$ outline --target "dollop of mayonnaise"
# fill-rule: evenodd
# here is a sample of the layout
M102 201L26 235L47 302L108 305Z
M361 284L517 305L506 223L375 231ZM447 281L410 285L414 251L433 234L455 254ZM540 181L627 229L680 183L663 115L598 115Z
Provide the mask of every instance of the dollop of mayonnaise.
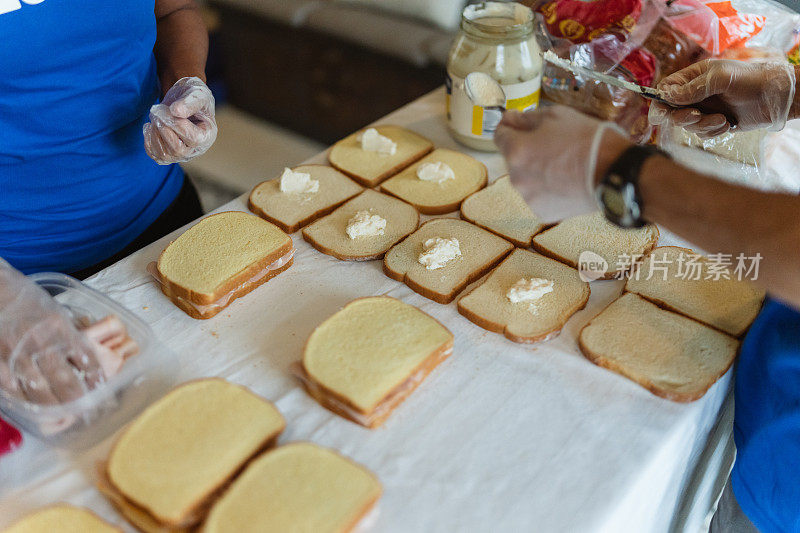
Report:
M444 238L435 237L424 242L424 250L418 258L418 262L423 265L429 270L434 270L442 268L449 262L457 257L462 256L458 239Z
M455 174L451 167L442 162L428 162L418 166L416 174L420 180L441 183L448 180L455 179Z
M508 291L506 295L509 301L513 303L530 302L541 299L545 295L553 291L553 282L549 280L541 278L522 278L513 285Z
M319 181L311 179L311 175L307 173L296 172L286 167L280 179L280 191L283 193L316 193L319 189Z
M383 155L394 155L397 150L397 143L393 141L389 138L380 134L375 128L370 128L365 130L360 137L361 147L364 151L376 152Z
M386 219L378 215L373 214L366 210L362 210L357 212L349 221L346 228L346 232L350 239L355 239L361 237L384 235L385 230L387 223Z

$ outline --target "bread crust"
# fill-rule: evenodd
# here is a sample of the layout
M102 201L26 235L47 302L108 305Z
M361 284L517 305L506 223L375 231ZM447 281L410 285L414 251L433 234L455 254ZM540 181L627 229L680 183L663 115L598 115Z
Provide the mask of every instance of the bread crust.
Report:
M411 132L428 142L427 150L421 151L410 158L397 164L375 178L371 179L353 173L344 168L337 163L334 157L335 148L345 141L347 137L334 143L328 153L328 161L332 167L348 176L364 187L372 188L377 186L390 177L396 174L422 158L434 150L434 145L432 141L416 132ZM411 131L401 126L395 126L391 124L381 124L363 128L358 131L362 131L370 127L379 127L390 126Z
M161 270L160 265L164 254L174 240L162 250L156 265L161 282L161 288L163 293L170 298L175 297L182 298L198 305L210 305L225 295L236 289L240 285L249 280L265 268L291 251L293 247L291 238L286 234L286 241L272 252L257 262L252 264L220 285L211 293L198 293L169 280ZM199 223L209 218L226 214L228 212L222 212L203 218Z
M109 523L92 510L81 506L76 506L66 503L55 503L38 509L23 516L8 526L8 529L4 529L4 531L8 531L24 521L39 513L58 508L72 508L86 513L94 518L109 529L120 533L124 533L122 529Z
M299 364L299 371L303 374L302 384L307 393L324 407L334 413L358 424L373 429L381 426L388 417L427 377L434 369L451 355L454 345L454 338L452 332L437 319L418 309L422 313L436 322L450 334L450 340L432 353L411 372L408 378L399 384L378 403L372 411L366 412L358 407L345 397L331 390L313 378L304 365L305 354L308 348L308 343L313 333L309 336L304 345L302 358ZM385 409L381 415L373 419L367 424L355 418L348 409L361 415L366 418L379 409ZM369 299L374 297L362 297L350 301L342 309L359 300ZM415 383L408 383L419 372L420 376ZM401 302L403 301L389 296L384 296ZM315 388L309 387L309 382L313 382ZM345 405L347 409L343 409L340 405Z
M649 254L652 250L656 248L660 235L660 231L656 225L651 224L655 231L655 235L640 257L636 261L632 261L631 265L627 269L619 270L609 271L596 280L607 280L614 279L618 276L629 272ZM578 270L578 266L575 262L561 256L536 242L535 237L559 225L555 224L543 229L532 237L531 245L534 250L542 255L558 261Z
M587 284L584 298L580 304L576 306L568 312L565 319L558 326L543 334L529 337L515 335L509 331L507 326L490 320L483 317L462 306L461 301L478 288L477 286L461 297L457 305L458 312L472 322L482 328L492 332L502 334L510 340L517 343L528 344L547 341L552 339L558 336L565 325L574 314L584 309L591 295L591 287ZM492 272L501 266L499 264Z
M450 293L446 294L437 293L423 286L416 283L408 277L407 273L402 273L394 271L387 265L385 258L383 264L383 272L390 278L403 283L419 294L440 304L448 304L452 302L464 288L482 277L496 266L512 252L516 248L508 242L509 248L495 259L491 261L469 275L463 282L458 284ZM446 220L444 219L434 219L425 222L419 228L434 220ZM395 246L404 240L399 242Z
M218 306L201 312L196 307L177 296L170 295L163 291L163 284L162 287L162 292L169 297L173 303L191 317L195 319L202 320L210 319L225 309L238 298L246 295L286 270L293 265L293 257L286 264L279 268L269 272L256 282L241 287L232 294L228 302L224 305Z
M440 215L458 211L466 198L485 188L488 182L488 170L485 164L476 160L480 165L482 169L482 177L480 186L476 190L471 192L458 201L448 204L433 206L425 206L414 203L386 189L381 185L380 189L382 193L388 194L405 202L413 206L421 213L427 215ZM498 235L504 238L502 235Z
M341 533L348 533L354 530L361 521L372 509L383 494L383 487L380 481L374 473L359 463L357 463L350 458L342 454L337 450L329 448L325 448L326 450L336 454L345 460L357 466L363 471L368 473L377 483L379 490L375 497L368 501L351 522ZM316 446L321 447L317 444L309 441L296 441L291 443L292 444L307 442ZM204 526L199 533L206 533L206 527Z
M683 394L661 388L650 380L636 378L632 376L620 365L591 350L584 344L583 333L586 328L609 307L619 299L619 297L606 306L601 312L583 326L578 335L578 345L584 356L594 364L618 374L646 389L656 396L678 403L689 403L702 398L711 387L729 370L736 358L741 347L741 343L738 344L736 353L722 371L716 375L701 389L692 394ZM706 325L693 320L702 326ZM642 298L637 293L637 297Z
M463 201L460 213L462 219L488 231L512 243L516 247L526 249L531 247L533 238L544 230L543 226L538 231L532 235L530 241L528 242L521 241L499 232L470 218L463 210Z
M453 346L453 339L435 351L413 371L412 375L419 373L419 377L415 379L409 378L402 382L379 403L374 410L368 413L361 410L345 397L331 390L317 381L310 375L301 362L302 370L308 380L313 381L315 387L311 387L303 380L303 385L308 394L324 407L334 413L360 425L373 429L381 426L390 415L428 376L435 368L450 356ZM350 410L354 411L370 421L367 423L357 419ZM380 409L382 413L374 418L371 414ZM341 405L346 405L347 409L343 409Z
M358 191L351 195L304 218L292 225L288 225L277 219L272 217L253 202L253 196L256 190L262 185L272 180L265 180L254 187L248 197L248 209L258 216L277 226L283 231L289 234L295 233L295 232L318 219L330 213L349 200L360 194L363 190ZM314 164L310 165L301 165L301 167L316 167L331 168L325 165ZM300 167L295 167L291 170L295 170Z
M662 300L634 291L628 289L628 284L630 280L627 280L625 285L623 294L629 292L638 296L650 302L663 309L688 318L698 323L727 335L741 340L749 330L754 320L737 333L733 333L722 329L712 324L707 323L687 314L684 312L671 306ZM695 251L688 248L675 246L662 246L657 249L674 248L695 255L702 255ZM653 248L644 256L649 255L657 248ZM763 308L764 298L762 298L761 305L759 309Z
M129 498L115 484L107 470L108 461L103 464L103 471L107 485L106 489L111 490L133 508L143 513L157 523L172 529L190 528L202 521L211 504L227 486L253 459L268 449L274 446L286 426L286 422L281 414L282 425L275 433L270 435L256 448L254 453L248 457L233 471L225 478L216 483L206 495L191 507L180 521L172 522L159 520L146 505ZM181 388L198 382L211 381L221 381L240 388L268 403L272 403L262 397L255 394L248 388L228 381L221 378L201 378L185 382L171 390L168 395ZM109 454L110 458L119 442L130 429L130 424L117 438ZM102 491L102 487L97 486Z

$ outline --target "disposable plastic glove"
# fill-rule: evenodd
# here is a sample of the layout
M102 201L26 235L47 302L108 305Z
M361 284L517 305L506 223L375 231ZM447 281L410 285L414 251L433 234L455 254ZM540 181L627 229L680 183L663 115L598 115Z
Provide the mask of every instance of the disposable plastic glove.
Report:
M732 60L704 60L679 71L667 77L659 83L658 88L666 100L676 105L691 106L717 94L737 121L735 125L730 124L723 113L704 113L692 107L678 109L654 102L650 108L649 118L651 123L657 125L672 123L706 138L717 136L731 129L744 130L767 128L773 131L781 130L787 121L795 90L795 77L793 68L786 62L747 62Z
M495 133L495 143L505 157L512 181L528 203L540 217L549 220L592 212L598 209L594 194L595 175L599 156L608 154L612 144L621 147L616 151L621 151L629 142L626 135L614 124L597 120L568 107L559 105L545 107L526 113L511 111L505 113Z
M185 162L206 152L213 144L216 139L218 130L215 118L215 100L207 85L197 77L188 77L178 80L166 94L162 102L151 107L149 116L151 121L143 126L145 149L148 155L160 165Z
M78 331L68 313L41 288L5 262L0 259L0 386L6 393L35 403L48 404L62 403L78 398L101 382L105 377L92 346L86 337Z

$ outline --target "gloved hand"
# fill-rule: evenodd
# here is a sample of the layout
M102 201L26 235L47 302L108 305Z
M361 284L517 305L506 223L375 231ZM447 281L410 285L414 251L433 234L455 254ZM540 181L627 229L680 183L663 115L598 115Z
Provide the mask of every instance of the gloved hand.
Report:
M164 165L187 161L204 153L211 147L216 139L218 130L215 118L215 100L207 85L197 77L179 79L169 90L161 103L153 106L150 111L150 122L144 125L143 129L145 149L148 155L160 165Z
M528 203L538 215L546 220L588 213L598 209L594 194L596 170L599 164L611 163L630 143L622 130L612 123L602 122L565 106L558 105L545 107L526 113L511 111L505 113L495 133L495 143L505 157L512 181Z
M106 378L88 339L76 328L67 312L41 288L0 259L0 387L12 395L35 403L48 404L63 403L79 397Z
M795 90L795 77L793 68L786 62L747 62L732 60L705 60L694 64L667 77L659 83L658 88L666 100L677 105L691 106L717 94L737 120L735 129L744 131L760 128L768 128L773 131L781 130L787 121ZM649 117L651 123L657 125L671 122L703 137L715 137L733 128L724 115L717 113L705 114L692 107L676 109L654 101L650 108Z

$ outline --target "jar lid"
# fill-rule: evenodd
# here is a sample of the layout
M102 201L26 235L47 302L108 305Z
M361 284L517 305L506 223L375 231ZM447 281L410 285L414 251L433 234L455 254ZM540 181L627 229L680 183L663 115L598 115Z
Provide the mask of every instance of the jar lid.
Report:
M516 2L482 2L469 5L464 9L462 17L462 30L490 39L510 39L529 36L533 31L533 24L534 18L533 11L529 8Z

